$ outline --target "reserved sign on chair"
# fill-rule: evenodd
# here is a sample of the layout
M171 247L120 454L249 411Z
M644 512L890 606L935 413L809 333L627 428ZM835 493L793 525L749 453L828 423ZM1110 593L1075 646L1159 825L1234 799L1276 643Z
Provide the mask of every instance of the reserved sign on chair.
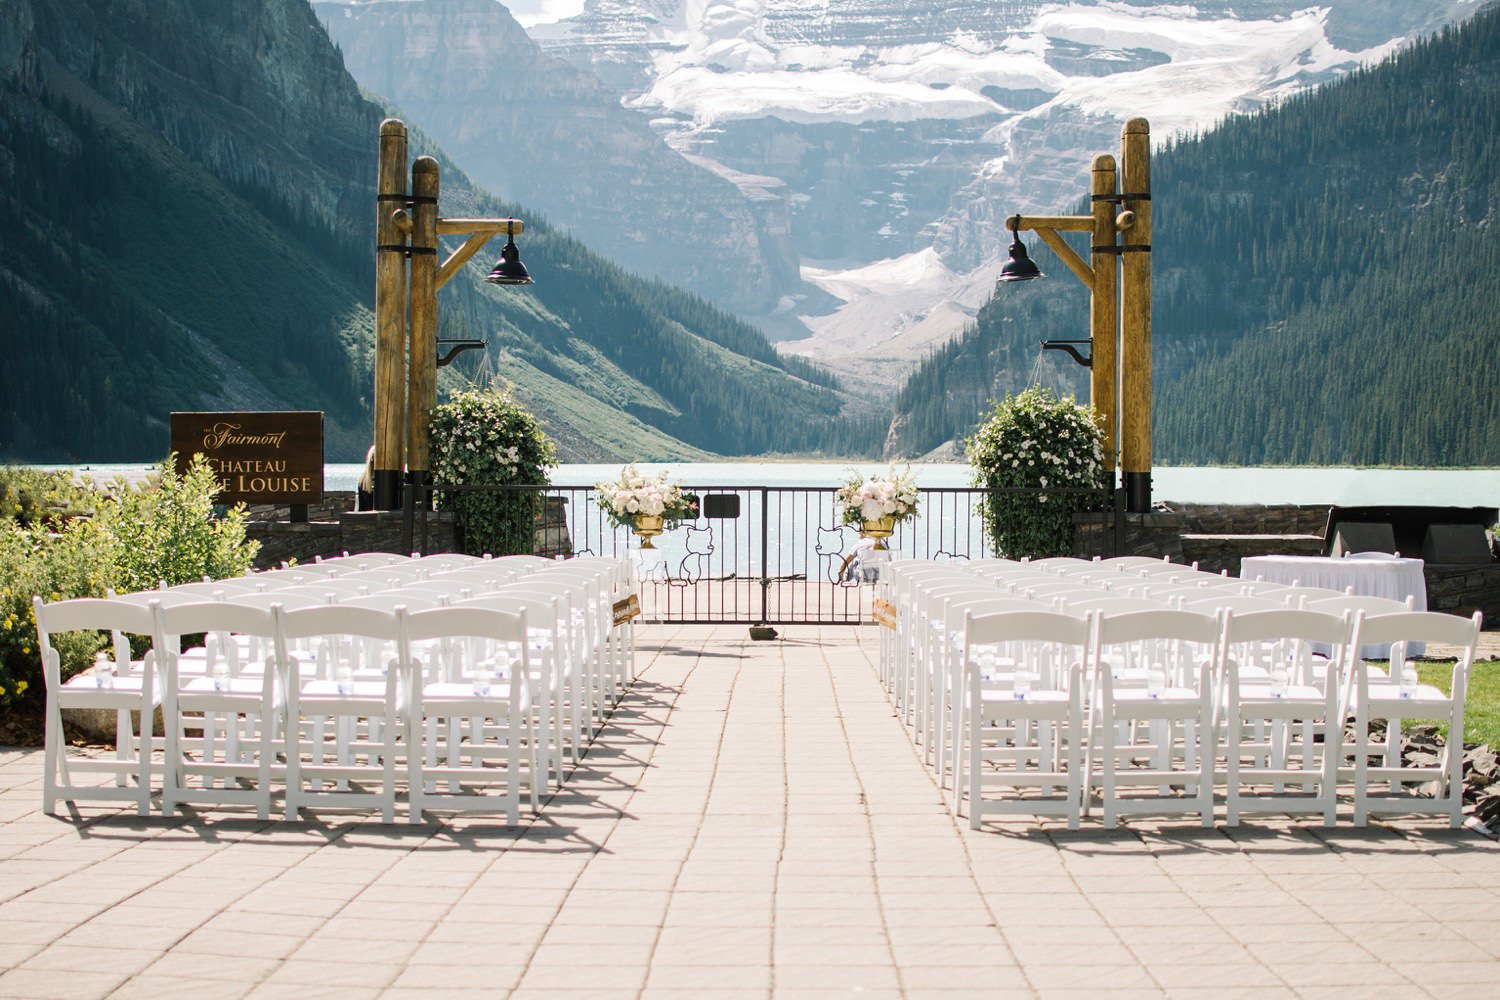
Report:
M641 614L641 606L638 594L632 594L627 597L615 602L613 606L613 625L618 626L626 624Z

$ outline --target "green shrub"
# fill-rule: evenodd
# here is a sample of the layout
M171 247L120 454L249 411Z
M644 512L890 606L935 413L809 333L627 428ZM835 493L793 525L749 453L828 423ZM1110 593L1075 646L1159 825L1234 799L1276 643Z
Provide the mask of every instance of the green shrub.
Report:
M214 517L213 495L217 485L212 469L199 457L183 476L164 463L151 481L135 487L120 481L104 493L87 486L74 487L70 496L95 508L94 516L51 520L43 517L26 523L0 518L0 705L8 709L42 696L44 688L31 601L34 594L50 601L153 588L164 580L170 584L242 574L251 565L259 543L245 541L243 507L234 508L222 517ZM53 637L61 655L64 680L86 667L104 640L98 633L69 633Z
M547 485L550 481L548 472L556 463L555 450L535 417L502 391L492 390L462 390L434 409L431 427L432 471L436 482L445 485ZM532 552L542 499L538 491L451 491L438 493L439 507L456 513L465 551L474 554L523 554Z
M251 567L260 543L245 540L245 508L239 504L217 518L214 514L214 496L218 484L214 472L202 455L196 456L185 473L176 473L170 459L162 463L149 481L136 488L118 488L100 506L96 520L111 546L111 586L120 592L150 589L165 581L169 586L206 578L217 579L244 574Z
M1011 558L1066 555L1072 553L1073 514L1098 505L1097 496L1053 493L1061 489L1104 489L1102 438L1093 409L1079 404L1071 397L1059 400L1047 389L1035 386L999 402L967 442L967 458L974 470L975 485L991 491L981 503L985 526L996 553ZM997 492L1010 489L1033 491L1024 493Z

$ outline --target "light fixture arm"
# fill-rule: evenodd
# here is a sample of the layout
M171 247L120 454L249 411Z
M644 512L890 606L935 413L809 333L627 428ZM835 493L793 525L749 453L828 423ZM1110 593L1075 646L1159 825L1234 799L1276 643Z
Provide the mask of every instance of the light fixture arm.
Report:
M474 256L484 247L495 233L487 231L473 233L465 243L451 254L439 267L437 275L437 284L440 289L445 284Z

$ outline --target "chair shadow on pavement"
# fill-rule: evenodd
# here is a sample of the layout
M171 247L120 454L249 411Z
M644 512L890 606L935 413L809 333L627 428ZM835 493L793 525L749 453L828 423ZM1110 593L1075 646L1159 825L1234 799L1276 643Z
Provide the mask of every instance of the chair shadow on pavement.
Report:
M369 811L304 809L302 820L289 822L279 819L285 804L280 793L272 798L272 820L258 820L248 808L222 807L199 810L182 804L177 817L139 816L130 811L90 805L81 810L71 803L60 803L59 822L72 824L80 841L134 843L228 843L275 846L295 844L408 852L415 849L446 851L511 850L547 854L596 853L603 847L584 830L635 819L629 811L610 801L631 793L649 764L677 688L640 679L626 691L576 765L566 769L564 785L541 796L537 814L523 813L520 826L506 826L502 815L431 812L423 823L409 823L399 806L396 823L386 825Z
M1001 835L1050 843L1062 853L1088 857L1150 854L1161 857L1201 855L1246 855L1254 857L1306 857L1339 854L1400 856L1416 853L1432 856L1480 854L1500 850L1496 842L1470 829L1451 829L1441 820L1422 819L1413 824L1373 823L1365 829L1346 825L1327 829L1317 821L1270 818L1262 824L1207 828L1192 824L1141 822L1109 830L1096 827L1073 830L1058 828L1006 831Z

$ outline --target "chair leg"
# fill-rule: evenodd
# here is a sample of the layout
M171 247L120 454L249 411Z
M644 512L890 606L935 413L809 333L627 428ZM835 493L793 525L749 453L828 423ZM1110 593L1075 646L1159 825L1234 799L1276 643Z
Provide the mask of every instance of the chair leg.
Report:
M168 711L164 710L164 751L161 804L162 814L167 817L175 817L178 792L182 778L181 763L181 751L182 731L181 718L175 709Z
M968 808L970 829L980 830L983 824L982 769L981 727L982 711L976 706L976 710L970 713L968 742L969 754L969 791Z
M289 821L297 821L300 817L302 734L301 719L295 714L289 713L286 726L286 740L285 819Z
M1082 810L1082 791L1084 787L1084 776L1081 772L1082 766L1081 744L1082 724L1080 706L1075 693L1073 702L1071 706L1067 734L1067 787L1068 810L1067 821L1069 830L1078 830L1081 824Z
M153 748L154 722L154 708L150 706L143 706L139 727L132 727L127 724L127 730L138 736L138 742L132 741L138 755L138 798L137 811L139 816L149 816L151 805L151 767ZM126 713L127 723L131 713Z
M387 826L395 823L395 768L396 746L396 720L394 712L388 712L383 721L381 750L382 756L382 819Z
M1116 770L1118 766L1116 725L1113 718L1107 715L1101 728L1103 734L1101 789L1101 804L1103 816L1103 824L1106 829L1113 829L1117 826L1116 807Z
M270 715L263 715L257 719L260 733L257 779L257 817L264 822L270 819L271 796L271 762L275 737L274 717Z
M62 729L59 709L53 704L48 703L44 737L44 793L43 812L48 815L55 815L58 786L60 755L66 752L62 744Z
M1233 706L1229 714L1226 744L1226 825L1233 827L1239 825L1240 785L1240 757L1243 740L1242 720L1237 706Z
M1355 730L1354 739L1355 760L1354 771L1354 826L1365 827L1368 823L1368 761L1370 750L1368 735L1368 721L1362 708L1355 716L1354 726Z
M1323 756L1320 795L1323 805L1323 825L1327 828L1335 828L1337 820L1337 777L1338 757L1332 750L1333 745L1332 741L1338 738L1331 730L1325 737L1325 751Z

